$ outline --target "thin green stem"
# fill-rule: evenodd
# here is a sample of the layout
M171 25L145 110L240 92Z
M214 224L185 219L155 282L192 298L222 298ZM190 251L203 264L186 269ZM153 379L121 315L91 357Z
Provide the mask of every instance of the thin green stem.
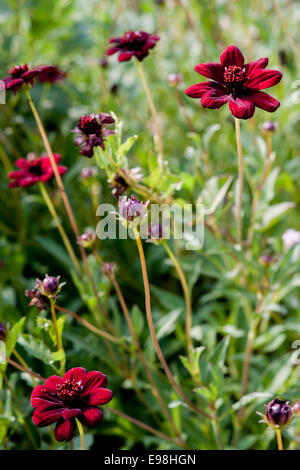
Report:
M163 245L168 255L173 263L179 277L182 287L184 294L186 306L186 329L185 327L187 341L188 351L189 356L191 356L191 352L193 348L193 344L191 335L192 323L192 312L191 297L190 292L185 275L175 255L170 248L166 241L164 240Z
M77 425L80 436L81 450L86 450L85 446L84 433L82 425L78 419L76 418L75 418Z
M39 185L41 193L48 208L54 220L59 231L65 246L73 263L75 267L79 274L81 271L81 269L78 261L70 242L68 237L59 219L58 215L46 189L44 184L40 182L39 181Z
M51 299L50 302L50 307L53 325L55 333L56 339L57 348L60 353L61 351L62 356L63 356L61 360L60 359L61 367L61 371L62 375L64 374L65 370L65 354L62 343L60 335L58 329L56 315L55 307L55 303L53 299Z
M237 141L238 164L238 196L237 219L237 238L240 245L242 248L242 207L243 185L244 180L243 167L243 162L242 145L241 141L240 120L235 117L236 143Z
M164 152L163 141L159 123L158 114L154 103L148 83L144 72L142 62L136 60L140 76L144 89L145 93L147 97L150 109L152 114L155 130L156 135L159 154L158 162L161 166L164 159Z
M278 450L283 450L283 446L281 432L278 428L278 430L276 430L276 436L277 440Z
M170 382L174 389L178 394L185 402L188 406L200 415L207 418L211 418L208 414L201 410L195 405L192 403L179 386L175 380L168 366L161 349L157 338L153 321L152 316L150 291L147 270L143 247L137 228L135 228L134 233L136 241L140 259L141 264L143 281L144 285L145 297L146 314L149 328L152 339L157 355L168 378Z

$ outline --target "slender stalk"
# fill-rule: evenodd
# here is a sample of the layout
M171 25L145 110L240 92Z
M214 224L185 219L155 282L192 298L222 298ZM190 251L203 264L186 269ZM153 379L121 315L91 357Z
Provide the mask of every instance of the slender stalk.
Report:
M162 410L172 429L174 433L178 436L179 440L181 440L180 433L176 428L169 412L159 392L151 373L146 360L143 354L141 346L135 332L126 303L121 290L117 281L113 274L109 277L114 286L126 320L129 329L134 342L136 346L139 357L144 367L147 376L149 381L152 386L152 391L162 409Z
M251 213L251 219L248 237L247 244L249 248L251 247L254 235L254 228L255 222L258 203L261 195L262 190L270 169L271 165L272 144L272 140L271 136L267 136L267 156L262 177L258 185L254 190Z
M192 312L191 297L189 288L183 271L176 257L170 248L166 241L163 241L163 245L168 255L173 263L179 277L182 287L184 294L186 306L186 329L185 327L187 342L189 356L191 356L191 352L193 348L193 344L191 335L192 323Z
M78 261L70 242L68 237L60 221L57 213L53 204L45 187L43 183L39 182L39 185L41 193L50 212L53 218L54 219L63 241L66 248L73 263L75 267L79 274L81 271L81 269Z
M53 299L51 299L50 302L50 307L52 320L56 338L56 342L58 351L62 353L63 357L60 361L61 365L61 371L62 375L64 374L65 370L65 354L58 329L57 324L55 307L55 303Z
M80 436L81 450L86 450L85 445L84 437L84 433L82 425L78 419L76 418L75 418L77 425Z
M179 108L183 115L191 132L195 132L195 129L191 120L187 113L182 99L179 91L177 87L175 89L175 93Z
M29 369L29 367L25 360L22 357L16 350L14 347L12 351L13 353L24 368ZM35 385L36 387L37 383L36 380L34 376L31 376L32 382L34 387Z
M89 322L75 313L68 309L55 305L56 309L65 313L69 315L78 321L82 324L88 329L98 335L114 343L120 343L120 339L119 339L108 333L104 330L99 329Z
M109 407L106 408L112 413L131 422L137 426L141 428L162 439L174 442L174 440L172 437L165 434L140 421L124 413ZM182 446L182 443L177 442L178 446Z
M137 63L140 76L148 101L149 105L152 115L154 123L155 130L157 141L159 153L159 158L158 160L160 165L161 165L164 159L164 150L162 137L160 128L159 123L158 115L148 84L146 77L144 73L142 62L141 62L137 60Z
M51 147L44 128L40 118L37 110L33 102L28 90L25 90L25 94L29 105L34 117L42 139L47 153L50 159L53 170L57 183L63 202L71 224L74 234L78 240L79 235L79 231L76 222L68 197L65 190L63 182L58 170ZM84 249L81 244L79 247L82 258L85 270L90 283L94 292L99 310L102 314L106 325L108 325L108 321L106 313L104 308L100 300L98 292L89 267L86 254Z
M40 380L43 380L43 376L42 378L40 375L33 372L29 369L22 366L13 360L7 357L4 357L5 362L6 362L11 365L17 369L21 371L29 374L30 376L35 377Z
M283 450L283 446L281 432L278 428L278 430L276 430L276 436L277 440L278 450Z
M238 197L237 220L237 238L240 245L242 246L242 206L243 184L244 180L243 169L243 162L242 145L241 140L240 123L239 119L235 117L236 143L237 141L238 164L238 179L239 185L238 189L239 189Z
M151 306L150 291L147 272L146 263L142 244L137 228L135 228L134 231L137 246L139 253L142 271L143 280L144 284L145 298L146 314L149 328L152 339L156 352L164 370L170 382L174 389L178 394L185 402L189 407L202 416L210 419L210 416L195 405L194 405L184 393L176 382L168 366L161 349L157 338L153 322L152 315Z

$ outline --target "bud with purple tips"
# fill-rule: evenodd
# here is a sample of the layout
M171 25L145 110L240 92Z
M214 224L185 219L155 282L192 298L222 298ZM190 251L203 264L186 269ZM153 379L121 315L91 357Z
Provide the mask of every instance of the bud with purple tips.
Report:
M281 400L277 397L269 403L266 407L266 418L268 423L271 427L280 428L286 426L290 421L292 417L292 409L288 402Z
M265 254L267 255L263 255L259 258L259 262L263 267L267 267L271 265L273 261L273 256L271 255Z
M147 212L147 207L150 201L142 202L138 201L132 194L130 199L123 197L119 198L119 214L122 220L128 224L133 222L140 223L145 216Z
M81 170L80 177L84 180L94 178L97 174L97 167L86 167Z
M267 121L262 124L262 133L267 136L271 136L272 135L276 132L278 127L278 123L270 121Z
M85 248L92 248L97 238L96 233L94 230L88 230L79 237L78 238L78 244L79 244Z
M158 223L154 223L150 225L148 231L148 235L149 239L145 241L147 242L150 243L158 244L159 242L163 237L163 229L162 224Z
M47 273L42 284L44 292L44 293L52 296L57 294L59 287L59 277L52 276L48 276Z
M181 74L177 73L171 73L173 74L169 74L168 79L170 85L175 87L179 85L182 82L183 78Z
M295 403L292 408L292 411L294 415L300 415L300 402L298 401L296 402Z

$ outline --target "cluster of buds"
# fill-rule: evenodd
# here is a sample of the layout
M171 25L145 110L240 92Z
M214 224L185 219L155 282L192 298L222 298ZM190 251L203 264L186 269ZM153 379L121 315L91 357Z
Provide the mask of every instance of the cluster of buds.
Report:
M5 341L6 339L7 333L5 325L1 322L0 323L0 341Z
M56 276L50 276L49 277L47 273L45 277L42 282L40 279L36 279L35 289L29 290L25 290L25 296L31 299L29 306L35 306L40 310L38 311L46 310L50 304L51 299L55 299L59 293L61 289L66 283L59 283L60 276L54 277Z
M279 430L287 426L291 422L293 411L288 401L281 400L277 397L271 401L266 405L266 414L264 415L258 412L258 413L263 419L259 422L267 424L269 428L275 430Z
M84 248L90 248L90 249L94 246L97 236L97 235L95 231L90 229L91 230L88 230L84 233L78 237L78 244L79 244Z

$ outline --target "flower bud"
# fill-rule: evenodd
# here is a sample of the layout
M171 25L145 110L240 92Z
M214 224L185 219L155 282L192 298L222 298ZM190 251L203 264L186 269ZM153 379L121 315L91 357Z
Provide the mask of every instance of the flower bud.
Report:
M273 400L267 405L266 412L266 416L268 423L272 427L283 427L287 425L290 421L292 416L292 409L290 405L286 402L281 400L277 397L277 398Z
M85 180L86 179L92 178L96 176L97 172L97 167L85 167L87 168L83 168L80 174L80 177Z
M259 258L259 262L263 267L267 267L271 265L273 260L273 256L269 255L263 255Z
M154 223L149 226L148 233L148 235L149 239L145 241L149 243L151 243L158 244L160 239L164 238L163 237L163 228L161 224L159 223Z
M5 341L7 332L6 333L6 328L4 324L1 321L0 323L0 341Z
M169 74L168 79L170 85L176 87L174 86L178 86L181 83L183 78L181 74L177 73L171 73L173 74Z
M52 295L50 296L57 294L59 287L59 277L49 276L48 277L47 273L42 283L42 286L45 294Z
M278 123L275 123L271 121L267 121L263 123L262 128L262 133L267 136L273 135L277 130L278 126Z
M287 250L291 248L295 245L300 242L300 232L294 229L289 229L283 234L282 238L284 249Z
M104 275L110 277L115 274L116 268L116 264L114 263L110 263L108 262L103 264L102 268Z
M100 63L99 62L100 67L105 68L109 67L108 66L108 61L106 57L105 56L101 58Z
M293 405L292 410L293 414L296 415L300 415L300 402L298 401Z
M121 197L119 200L119 213L121 218L129 223L134 221L141 222L143 218L146 214L146 208L150 201L144 202L140 202L132 195L130 199L128 199L125 197Z
M93 230L88 230L79 237L78 238L78 244L79 244L85 248L92 248L96 240L97 236L95 231Z

